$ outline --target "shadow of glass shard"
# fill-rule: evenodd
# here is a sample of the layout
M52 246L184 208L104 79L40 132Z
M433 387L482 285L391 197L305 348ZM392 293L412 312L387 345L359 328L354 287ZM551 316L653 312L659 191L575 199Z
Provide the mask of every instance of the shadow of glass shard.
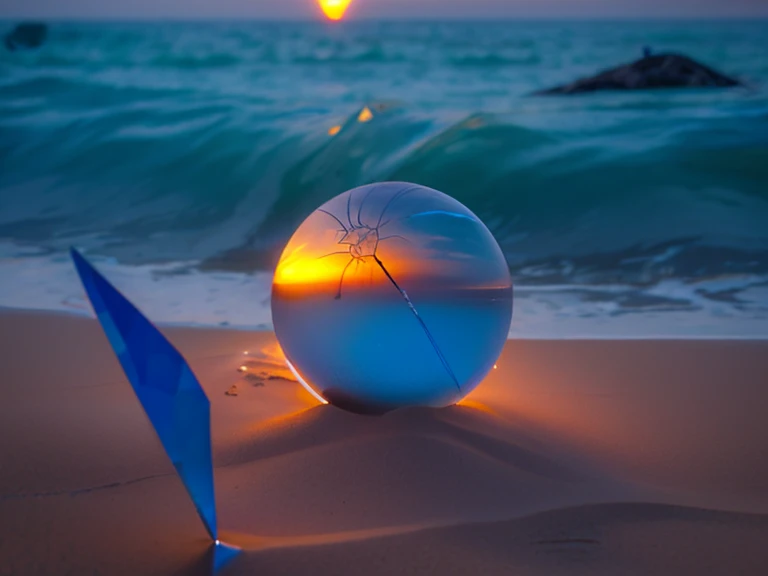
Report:
M192 500L211 538L217 541L217 525L211 451L209 400L183 357L147 319L73 248L71 254L84 287L99 321L127 377ZM230 547L223 548L217 542L216 557L229 559L233 553Z

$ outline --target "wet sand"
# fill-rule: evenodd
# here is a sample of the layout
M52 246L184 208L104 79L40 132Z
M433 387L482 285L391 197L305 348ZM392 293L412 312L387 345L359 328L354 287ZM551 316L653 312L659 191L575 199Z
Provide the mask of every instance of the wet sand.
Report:
M171 327L164 331L189 361L211 399L217 501L222 538L245 549L222 574L755 574L768 574L768 343L757 341L510 341L488 379L459 406L438 410L402 410L380 417L357 416L318 404L282 367L273 334ZM206 574L210 560L205 531L96 322L62 315L4 312L0 316L0 574ZM235 384L237 396L224 395Z

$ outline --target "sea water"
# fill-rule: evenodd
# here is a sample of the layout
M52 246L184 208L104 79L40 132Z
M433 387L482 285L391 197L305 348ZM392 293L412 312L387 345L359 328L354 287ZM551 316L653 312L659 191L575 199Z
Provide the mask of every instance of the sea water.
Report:
M309 213L344 190L375 181L400 180L425 184L455 197L485 221L505 253L517 291L512 335L527 337L768 337L768 45L768 21L692 22L508 22L184 23L52 23L47 43L36 51L0 51L0 306L89 312L65 249L75 244L156 322L270 328L269 295L272 271L287 240ZM532 92L638 58L644 47L687 54L745 82L747 88L595 94L570 97L533 97Z

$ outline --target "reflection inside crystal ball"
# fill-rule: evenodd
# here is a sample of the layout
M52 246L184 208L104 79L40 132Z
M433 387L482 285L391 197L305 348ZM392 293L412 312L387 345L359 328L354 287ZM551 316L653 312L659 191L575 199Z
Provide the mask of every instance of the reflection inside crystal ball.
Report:
M335 197L309 215L289 241L276 268L272 291L272 312L275 331L286 358L309 387L333 405L358 413L382 413L405 406L443 407L456 403L472 391L492 368L508 335L512 313L513 291L507 263L491 232L473 213L453 198L427 187L399 182L388 182L356 188Z

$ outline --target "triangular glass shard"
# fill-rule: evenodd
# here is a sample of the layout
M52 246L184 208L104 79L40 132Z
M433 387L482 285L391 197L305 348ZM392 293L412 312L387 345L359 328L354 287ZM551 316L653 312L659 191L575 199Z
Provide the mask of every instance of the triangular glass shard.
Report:
M183 357L153 325L78 252L72 248L71 254L82 282L98 319L127 377L192 500L211 538L217 540L217 529L210 432L210 403L205 393Z
M214 575L242 551L237 547L229 545L217 540L214 544L213 549L213 562L212 571Z

